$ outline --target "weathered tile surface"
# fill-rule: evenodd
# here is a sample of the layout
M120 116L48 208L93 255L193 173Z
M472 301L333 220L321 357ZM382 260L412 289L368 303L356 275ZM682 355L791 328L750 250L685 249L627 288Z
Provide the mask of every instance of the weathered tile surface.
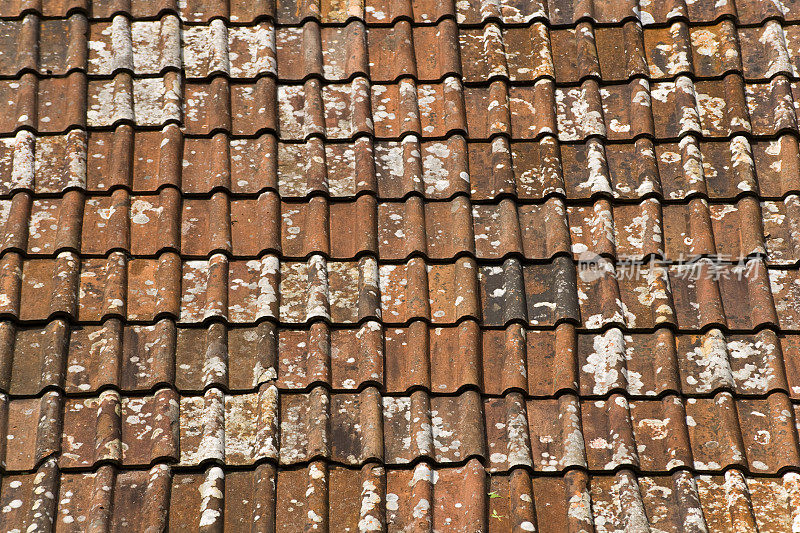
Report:
M800 2L795 0L0 0L0 531L599 531L798 531L800 518Z

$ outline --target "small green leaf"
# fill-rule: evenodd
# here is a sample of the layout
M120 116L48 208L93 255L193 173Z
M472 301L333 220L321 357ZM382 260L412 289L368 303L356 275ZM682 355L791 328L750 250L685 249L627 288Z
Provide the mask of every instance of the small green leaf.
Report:
M492 491L488 493L488 495L490 498L491 499L498 498L502 497L495 491Z

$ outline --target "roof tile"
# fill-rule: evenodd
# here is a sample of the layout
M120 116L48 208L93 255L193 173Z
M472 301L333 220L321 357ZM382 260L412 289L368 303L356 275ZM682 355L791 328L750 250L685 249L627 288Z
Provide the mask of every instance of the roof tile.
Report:
M14 0L0 5L0 508L4 530L329 530L776 530L790 530L800 501L800 387L796 218L800 156L797 139L798 1L736 0L718 2L573 0L450 1Z
M777 335L766 329L756 334L726 334L715 328L703 334L672 334L664 328L652 333L627 333L615 326L603 332L577 334L572 324L564 323L552 330L539 331L512 324L502 329L483 329L472 319L453 326L429 326L421 322L383 328L376 320L342 329L317 322L307 330L281 329L268 322L241 328L227 328L218 322L199 328L178 327L166 318L151 325L122 326L120 319L112 318L99 325L69 327L62 318L41 326L16 327L6 321L2 330L5 360L14 363L13 369L3 375L3 383L11 382L10 393L17 395L36 395L46 387L64 387L70 394L96 390L110 382L125 391L145 391L158 384L174 384L181 391L199 391L210 385L245 391L275 378L281 390L303 389L315 382L328 383L338 389L357 389L369 381L385 387L388 392L403 392L419 386L438 392L453 392L468 383L496 395L516 387L534 396L547 396L568 388L589 395L604 395L617 388L633 395L655 395L671 390L693 395L729 388L743 394L764 394L781 388L796 394L797 375L790 362L798 344L794 334ZM482 354L504 353L499 359ZM486 379L487 374L500 376L499 380ZM552 369L549 375L535 369Z

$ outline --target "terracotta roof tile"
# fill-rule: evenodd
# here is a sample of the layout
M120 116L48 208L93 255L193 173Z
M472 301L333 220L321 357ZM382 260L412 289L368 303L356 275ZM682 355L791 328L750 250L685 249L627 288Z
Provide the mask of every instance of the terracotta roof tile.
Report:
M464 69L463 74L465 82L481 82L496 76L503 77L516 82L533 81L543 76L554 76L554 65L549 42L550 38L547 26L541 23L535 23L531 26L502 28L496 24L490 23L482 28L472 29L462 29L459 35L461 60Z
M279 28L273 37L275 44L277 63L280 69L277 74L281 79L294 80L301 80L310 75L318 75L330 80L344 80L356 74L366 75L370 72L367 63L367 33L364 24L354 21L344 27L329 27L321 28L317 22L309 21L299 27L287 27Z
M103 461L142 467L157 459L171 460L179 467L212 463L228 466L251 466L260 459L271 458L286 466L321 459L356 467L376 459L390 465L402 465L423 458L445 465L476 457L486 461L489 472L505 472L516 466L526 466L535 472L560 472L578 466L609 473L621 467L665 471L681 468L712 471L734 465L764 474L775 474L784 464L798 459L798 445L790 399L782 392L775 392L762 399L736 399L727 391L709 397L681 399L677 396L629 401L617 393L604 400L580 399L571 393L552 399L525 400L519 392L484 399L475 391L465 391L453 396L431 396L420 390L401 396L382 396L371 386L359 392L332 393L320 386L301 393L278 393L277 388L264 386L254 393L227 394L212 386L203 395L179 395L166 388L143 397L126 397L109 390L97 396L69 400L52 391L39 399L5 399L4 406L8 413L7 443L3 456L6 471L32 470L58 452L60 468L96 465Z
M0 530L187 530L676 531L790 531L800 509L800 347L798 81L800 77L800 5L797 1L425 0L157 0L10 0L0 7Z
M411 26L408 21L402 21L390 27L369 28L368 36L369 73L372 82L389 82L397 80L401 76L410 75L419 80L438 80L448 75L461 74L461 66L458 49L458 31L452 19L445 19L436 25Z
M411 469L386 469L374 466L354 470L317 461L298 470L277 470L265 463L252 471L227 471L216 466L194 473L174 473L167 467L154 467L150 470L116 472L112 466L104 466L95 473L61 473L47 464L36 479L35 474L9 475L2 481L9 495L3 504L35 492L36 488L60 488L60 501L57 518L44 514L64 529L87 521L124 527L136 519L125 512L110 514L91 506L93 488L107 482L109 489L104 496L109 504L138 503L145 505L146 517L135 518L154 528L200 523L203 515L218 517L230 528L236 528L242 517L258 525L325 524L354 524L360 521L401 528L408 524L441 524L445 527L479 525L489 518L491 525L512 522L524 529L536 525L544 528L564 515L576 526L598 524L629 524L633 521L649 519L656 524L695 524L695 516L703 517L702 524L723 529L744 525L779 528L789 527L793 516L791 506L797 490L797 477L791 472L776 478L746 475L734 470L722 475L693 475L682 470L673 475L638 476L626 469L614 474L568 473L562 476L535 477L523 469L491 476L474 460L458 467L431 467L423 463ZM256 503L259 497L297 502L291 506L272 506ZM30 510L22 506L9 510L21 523ZM713 502L729 494L732 502L721 509ZM383 506L361 506L362 501L388 505L387 512L375 512ZM421 500L430 501L432 507L413 513ZM621 500L628 504L621 509L617 506ZM55 515L55 502L49 511ZM202 499L207 491L213 496Z
M269 323L232 329L213 323L202 328L178 328L167 318L147 326L122 326L118 319L108 319L103 325L71 327L59 318L43 326L14 327L10 322L3 325L3 341L14 368L3 376L13 394L34 395L46 387L59 386L72 393L96 390L106 383L118 384L122 390L141 391L160 383L173 384L181 390L198 391L211 384L244 391L275 378L281 390L303 389L316 382L331 383L336 389L355 389L372 382L395 394L421 386L437 392L453 392L467 383L497 395L515 387L537 397L573 389L587 395L603 395L617 388L635 396L661 394L672 389L691 396L729 388L743 394L763 394L783 388L799 395L798 375L790 363L798 347L795 334L777 335L768 330L755 334L724 334L716 328L704 334L672 334L665 328L652 333L624 333L617 327L602 333L576 333L572 324L561 324L553 331L540 331L513 324L502 329L483 329L472 319L455 326L428 326L421 322L383 328L375 320L342 329L316 323L310 330L280 329ZM453 346L457 346L467 364L464 368L453 366ZM496 352L506 353L501 359L484 355ZM552 369L551 374L536 372L536 368ZM499 374L499 381L484 377Z
M327 142L311 137L305 143L277 142L272 132L253 138L232 138L224 132L230 119L209 113L198 131L215 132L211 138L193 136L183 139L178 128L168 124L160 131L133 131L127 123L117 126L113 135L105 131L82 132L74 129L65 135L37 135L24 130L0 140L0 163L6 170L0 188L4 194L26 187L37 193L59 193L72 186L100 192L119 185L150 193L165 184L181 185L190 193L207 193L216 188L251 194L270 188L289 198L305 197L315 191L336 196L352 196L367 190L387 199L399 199L414 191L436 200L469 191L475 200L493 200L505 193L536 201L549 194L560 194L569 199L582 199L603 193L631 200L653 193L670 200L681 200L695 193L724 200L751 191L773 199L798 189L791 172L781 172L797 164L797 142L790 134L767 140L752 140L735 129L738 119L731 119L731 127L713 118L706 125L733 138L708 140L685 136L678 142L654 142L640 136L629 142L608 144L592 136L584 142L573 142L589 133L606 131L611 138L627 141L643 121L608 112L604 123L587 123L583 114L579 123L565 117L563 136L573 140L561 145L550 136L510 142L497 134L508 130L503 120L472 124L469 131L495 137L489 142L466 142L458 133L441 140L423 140L406 135L402 141L375 141L364 137L348 140L354 132L368 131L368 120L359 131L357 114L330 117L331 127L307 130L348 137ZM128 155L138 147L153 153L147 157ZM241 124L252 132L265 131L259 123ZM307 128L296 123L293 127L299 141ZM250 164L263 170L250 176ZM478 92L470 92L470 98L485 98ZM202 157L210 148L215 157ZM517 104L511 98L511 114Z
M562 320L578 321L590 329L613 323L650 328L664 321L691 329L717 324L740 330L768 324L789 326L795 293L779 280L793 275L793 271L767 267L759 257L728 266L693 254L708 254L708 250L689 249L687 264L643 264L635 271L625 264L616 268L607 258L576 267L571 260L559 254L547 263L523 264L513 256L496 266L478 266L471 257L460 257L452 264L431 264L415 256L400 264L379 264L369 257L348 261L327 260L317 253L302 261L281 261L270 253L258 259L231 259L217 250L207 259L179 259L175 252L165 251L154 258L128 258L117 250L102 258L80 258L72 251L60 251L55 258L24 259L14 251L2 256L2 313L24 321L40 321L62 314L73 319L93 321L116 315L133 320L152 320L165 313L191 325L215 317L237 323L250 323L265 317L300 324L318 317L344 324L375 316L395 325L419 318L449 324L468 316L485 320L487 325L498 326L517 319L535 326L553 325ZM157 272L157 280L148 279Z
M345 22L353 17L371 24L386 24L403 18L419 24L429 24L454 15L459 23L473 25L492 19L506 24L522 24L535 20L545 20L555 25L567 25L587 20L610 24L620 24L627 20L638 19L643 25L660 24L683 20L701 23L713 22L723 17L734 17L739 23L748 25L759 24L770 18L790 21L796 19L800 13L794 4L785 2L778 6L762 0L738 0L710 6L674 1L657 5L636 1L614 2L606 0L556 2L550 5L540 0L515 0L506 4L482 3L472 0L460 2L441 2L410 0L394 3L378 0L331 3L315 1L310 2L294 0L283 2L260 0L255 3L238 0L191 0L183 4L173 0L145 1L98 0L93 2L82 0L45 0L41 2L14 0L0 13L2 17L14 17L25 12L39 13L52 17L61 17L74 10L86 12L97 18L109 18L116 13L128 13L136 18L154 17L166 9L178 13L182 19L191 22L206 22L216 17L240 23L250 23L259 18L276 18L281 24L296 25L309 18L328 24Z

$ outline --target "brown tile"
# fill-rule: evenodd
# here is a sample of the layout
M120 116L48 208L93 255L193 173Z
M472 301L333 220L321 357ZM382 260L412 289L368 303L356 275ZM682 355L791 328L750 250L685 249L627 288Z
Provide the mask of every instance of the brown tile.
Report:
M6 418L4 427L5 439L3 462L7 470L32 470L48 456L56 454L59 450L59 438L60 414L63 404L63 400L58 393L51 391L38 398L11 400L6 396L2 396L3 408Z
M215 20L209 25L187 27L178 35L163 36L170 30L164 27L165 20L162 19L160 31L163 39L180 40L182 47L182 59L185 75L190 78L202 78L216 74L227 74L234 78L254 78L266 74L277 75L276 38L276 30L270 22L261 22L257 25L244 27L226 27L222 20ZM155 28L143 28L141 30L142 37L147 32L155 33ZM141 39L142 49L147 45L147 40ZM134 48L134 55L139 47ZM166 62L162 58L161 65Z
M418 80L438 80L450 75L461 75L461 63L459 59L459 51L458 32L455 22L450 18L441 20L437 25L426 25L415 27L413 33Z
M768 79L779 73L789 75L793 74L787 47L787 40L780 22L771 19L762 26L754 28L743 28L739 30L739 40L742 51L743 74L746 78L755 79Z
M622 470L614 476L592 477L589 492L594 509L592 513L595 517L595 521L605 521L613 527L624 527L629 524L642 524L650 522L649 516L653 516L652 522L657 523L659 517L653 509L646 507L646 501L641 486L646 479L638 478L629 470ZM686 490L680 490L676 487L674 493L671 490L669 496L676 498L680 497L692 503L691 492ZM673 522L676 526L681 524L680 518L676 517ZM617 502L621 503L624 510L617 506ZM668 508L669 503L661 504ZM665 478L668 483L669 478Z
M293 503L288 506L276 506L274 518L277 527L283 530L288 529L300 522L312 526L327 527L331 524L340 524L344 527L356 528L358 524L370 523L380 528L383 523L383 513L379 511L385 495L385 476L383 467L373 466L365 466L360 470L337 467L316 461L303 469L279 471L276 477L276 497ZM363 498L368 498L378 504L373 507L360 509L360 503ZM329 498L327 494L336 494L336 498Z
M209 460L219 460L231 465L251 465L260 458L277 458L277 430L278 416L277 391L273 386L257 393L238 395L226 395L217 389L208 389L203 396L184 397L180 399L180 465L196 465ZM251 420L258 420L258 429L252 424Z
M336 258L348 259L365 252L377 252L377 207L372 196L361 196L354 201L339 203L328 203L321 197L315 197L305 203L293 203L283 202L280 209L281 239L281 249L284 256L305 257L312 253L324 253ZM354 212L357 222L353 223Z
M126 312L124 279L126 274L127 260L121 252L114 252L106 259L82 259L80 267L80 283L78 291L79 298L78 305L78 319L84 321L97 321L112 316L124 316Z
M121 410L121 398L116 391L105 391L96 398L73 400L66 400L64 408L64 434L61 445L62 452L60 463L62 467L81 466L90 466L102 460L121 462L123 445L120 420L118 414ZM149 413L142 413L142 418L146 418Z
M121 125L111 132L94 131L89 136L86 151L86 187L93 191L106 191L114 187L125 186L137 191L152 192L164 184L180 185L179 165L180 152L183 148L183 140L177 126L169 125L158 131L135 131L128 125ZM140 153L132 156L134 150Z
M639 204L613 206L613 217L614 244L617 257L642 259L648 256L665 256L663 209L661 204L656 200L652 198L643 201Z
M531 435L530 445L534 471L558 471L571 466L586 467L585 447L580 427L581 422L580 406L576 398L572 395L561 395L558 399L547 399L535 402L528 401L526 406L528 427Z
M458 52L458 38L456 26L452 19L445 19L435 25L425 25L412 28L407 21L401 21L390 27L370 27L368 34L369 62L370 78L375 82L392 82L405 75L410 75L419 80L430 81L439 80L448 75L457 75L461 73L461 65Z
M380 293L383 321L390 323L403 323L414 318L425 318L437 323L452 323L466 316L481 317L477 299L477 274L474 260L467 258L460 258L454 264L440 265L436 264L426 265L420 258L412 258L408 263L400 265L380 265Z
M88 73L108 75L119 69L133 70L133 41L130 21L123 16L115 16L112 22L91 23L88 27L87 45L88 51Z
M150 21L135 20L131 22L129 31L124 25L120 24L115 28L112 24L111 35L118 38L130 41L129 55L133 57L126 58L127 68L131 68L130 62L132 58L132 68L135 74L150 75L158 74L166 69L178 69L182 67L181 56L181 41L180 22L177 16L167 13L159 19ZM115 58L112 51L112 62L100 52L107 52L114 47L104 47L98 50L97 69L105 69L116 66L113 60ZM117 16L111 22L117 22Z
M230 320L232 322L252 322L262 317L275 317L278 303L275 292L278 270L278 260L273 256L267 256L254 260L230 261L221 254L215 254L208 260L194 260L184 261L182 266L180 308L179 321L186 323L198 323L213 317Z
M763 241L764 232L758 201L750 197L745 197L734 204L728 204L724 206L717 204L710 206L710 214L718 253L722 256L737 260L758 254L762 255L766 253Z
M738 76L728 75L722 81L710 82L700 81L695 84L695 93L698 105L702 134L707 137L725 137L739 133L747 133L751 131L751 126L747 114L744 96L743 84Z
M595 0L591 2L568 2L563 4L554 4L549 7L549 20L555 24L568 24L576 22L581 19L588 18L598 22L609 23L617 23L627 18L639 16L639 10L634 2L628 0L620 2L605 0ZM531 10L535 12L539 10L540 2L527 0L518 4L526 12Z
M329 394L324 388L315 388L308 393L281 397L281 433L280 462L289 465L309 460L316 456L324 457L347 464L360 464L369 459L382 459L383 453L381 426L381 400L375 389L368 388L357 394Z
M10 393L35 395L48 385L61 385L63 381L63 364L64 354L69 336L69 328L64 320L58 319L41 328L19 328L10 322L2 322L3 359L6 364L1 386Z
M800 319L797 299L800 295L798 291L797 273L793 270L771 269L768 272L770 288L781 328L792 330L796 328Z
M739 472L732 471L724 475L712 476L697 476L697 486L700 497L707 514L705 519L709 526L723 529L733 527L773 527L782 528L788 519L786 512L791 496L785 499L775 499L774 494L785 492L792 494L794 479L789 477L782 479L746 477ZM736 514L721 513L713 504L723 491L731 495L731 512Z
M333 139L347 139L359 133L372 133L372 126L368 111L369 99L369 86L364 78L359 77L348 83L322 86L317 79L307 80L304 85L281 85L277 90L277 97L281 104L277 117L281 138L291 140L303 140L314 134Z
M779 339L779 345L784 361L784 369L788 384L787 389L794 400L800 392L800 387L798 387L798 379L796 357L798 346L797 340L794 335L782 335ZM767 348L773 347L768 344Z
M42 74L62 75L73 69L86 69L86 43L83 35L86 31L87 23L83 14L76 13L65 19L40 21L33 15L28 15L19 20L7 21L0 24L0 45L5 51L0 62L0 71L5 75L14 76L24 70L38 71ZM34 52L38 47L38 55Z
M465 385L481 386L480 369L480 343L481 333L477 321L466 321L455 327L430 327L421 322L414 322L407 327L387 328L384 335L386 386L387 390L404 392L416 386L422 386L436 393L453 392Z
M205 520L221 527L237 528L245 518L256 524L283 530L302 523L327 527L330 522L355 527L358 522L398 528L421 523L446 527L475 528L488 521L490 531L500 530L510 523L524 531L532 526L547 532L599 523L612 525L643 524L670 530L693 524L724 530L743 525L781 530L790 526L797 481L793 472L777 477L763 477L732 471L722 475L693 475L684 470L672 474L638 475L629 470L589 475L576 470L559 476L538 477L523 469L491 474L474 458L461 467L420 464L410 469L369 466L353 469L315 461L298 469L278 469L266 463L251 471L233 471L214 466L192 473L172 473L169 467L160 464L148 470L118 471L107 465L92 473L60 473L48 462L35 473L6 475L3 480L4 503L11 524L23 523L29 510L10 502L51 490L59 493L45 507L44 524L57 520L59 530L76 530L87 521L124 528L134 521L133 507L141 511L138 520L148 527L182 530ZM676 503L683 502L699 519L685 518ZM114 505L116 513L106 513L89 505L98 499L103 507ZM731 501L722 511L715 502L726 497ZM291 502L289 506L273 505L276 500ZM360 507L361 500L372 502L375 506ZM95 496L104 484L108 489ZM418 504L429 500L431 507ZM210 489L210 497L200 497Z
M666 257L673 260L679 260L702 255L713 256L717 254L715 236L712 229L711 208L708 203L701 199L691 199L687 205L667 205L663 207L665 234L665 245Z
M623 396L613 395L606 401L586 401L581 403L580 409L583 427L583 437L586 444L586 455L588 467L592 469L604 469L609 470L621 466L627 466L636 467L640 465L640 460L637 445L639 441L635 439L629 404ZM640 438L645 444L650 439Z
M581 394L606 394L614 390L626 391L631 394L639 394L653 395L668 390L676 390L680 387L675 357L675 342L669 329L660 329L654 334L624 334L619 328L613 328L603 333L581 335L577 336L577 346L572 350L578 354L576 363L579 373Z
M432 530L790 530L800 499L798 424L800 381L794 217L800 161L797 139L797 6L753 0L711 3L512 0L508 2L187 0L12 1L0 12L0 330L0 513L8 530L182 530L409 529Z
M687 427L692 446L693 458L695 468L706 470L716 470L731 465L746 465L746 459L736 411L736 405L729 393L719 393L715 398L689 399L685 403Z
M337 389L355 389L368 382L383 384L383 356L384 352L382 327L376 321L369 321L359 328L351 329L331 330L326 324L316 323L308 331L282 330L279 335L278 353L276 368L279 388L302 389L314 383L320 382L329 383Z
M795 264L798 259L796 235L794 214L798 206L798 196L791 195L782 201L766 201L761 203L762 222L765 250L770 264L782 265Z
M657 170L665 198L681 199L698 194L704 195L708 193L708 188L705 179L705 162L701 146L707 148L711 161L715 152L722 154L722 161L728 161L724 158L727 146L720 146L718 150L716 145L702 145L693 137L687 136L677 143L665 143L657 145L655 149L655 160L657 164ZM719 176L715 167L709 164L709 176ZM720 167L724 170L727 165L723 163Z
M13 0L3 6L3 10L1 12L3 17L15 17L20 15L23 11L32 10L40 13L46 16L59 17L63 17L70 11L74 9L87 10L87 2L84 0L45 0L42 2L31 2L28 0Z
M537 17L545 18L548 16L547 5L539 0L513 0L507 3L499 4L487 4L473 1L456 3L457 15L457 22L464 24L479 24L489 19L497 19L502 22L510 24L524 24Z
M648 70L643 38L643 32L641 26L633 21L628 21L621 27L602 27L594 28L595 41L602 79L611 81L624 80L639 75L647 74Z
M25 73L17 80L4 80L0 85L0 97L4 118L0 123L0 130L4 133L12 133L19 127L25 126L43 132L62 132L71 127L81 127L86 125L87 119L85 98L86 84L85 74L78 72L74 72L64 77L37 79L33 73Z
M737 135L728 142L713 142L701 143L700 147L703 158L703 178L705 182L706 192L711 198L733 198L747 192L756 191L760 186L757 168L752 161L758 147L755 142L751 145L745 136Z
M460 51L464 80L468 82L481 82L496 76L507 77L511 81L533 81L543 76L554 76L554 64L549 43L550 39L547 26L541 23L535 23L529 27L519 28L501 28L494 24L489 24L481 29L461 29L459 33Z
M666 28L645 28L644 33L644 49L649 70L649 74L652 79L670 78L683 73L693 74L693 67L694 51L690 30L684 23L678 22ZM697 31L699 53L703 56L704 46L710 49L717 45L719 36L715 32L713 27L708 29L704 28L705 32Z
M480 87L466 88L464 92L465 105L467 110L468 133L471 138L485 139L498 134L508 135L511 130L511 121L509 113L509 105L506 84L502 81L494 81L487 87Z
M180 309L180 261L173 253L165 253L156 259L133 259L128 262L127 283L127 306L128 318L134 320L153 320L161 313L177 316Z
M472 213L475 237L475 248L478 258L498 259L513 253L520 254L533 259L548 259L559 253L568 252L570 246L565 209L560 199L553 198L540 205L527 205L515 207L511 200L506 199L495 205L485 204L473 206Z
M584 253L591 253L599 255L615 256L614 220L611 207L607 201L599 200L592 206L576 206L567 208L567 213L569 224L569 232L572 243L572 251L576 257L580 258Z
M712 22L723 16L736 16L736 8L732 3L728 2L717 5L704 5L689 4L682 2L674 2L655 3L643 6L640 17L644 24L661 24L674 21L680 17L690 20L700 22Z
M375 175L378 195L383 198L400 199L412 192L416 192L433 199L445 199L461 192L468 192L470 184L469 162L466 139L460 135L453 135L446 140L421 142L413 136L407 136L400 142L377 142L374 149L375 165Z
M510 147L499 138L494 140L489 148L492 158L484 157L482 152L474 150L475 160L487 166L484 173L474 172L476 175L474 193L477 198L487 195L491 197L504 192L515 192L522 198L537 198L552 194L565 194L564 178L562 168L562 156L557 140L550 136L544 136L537 142L513 142ZM508 164L509 155L513 163L513 167ZM492 164L487 164L488 159Z
M800 14L800 9L795 3L791 3L785 6L780 7L756 0L746 0L737 5L737 13L739 22L743 24L758 24L771 17L776 17L787 20L795 20Z
M285 262L280 265L280 284L277 291L280 295L280 320L292 323L300 323L317 319L326 319L336 323L351 323L364 318L381 316L378 291L379 283L378 264L371 258L364 258L356 262L329 262L318 255L314 255L306 262ZM272 300L274 296L270 295L268 299Z
M797 27L792 25L788 25L780 27L786 42L786 50L788 55L789 67L789 71L792 76L796 76L798 64L798 39L800 39L800 34Z
M395 138L407 133L412 133L426 137L442 137L450 133L466 130L466 120L461 83L455 77L448 77L441 83L424 83L416 84L411 80L403 79L396 84L386 85L372 85L371 90L372 116L374 121L374 132L377 137L386 138Z
M648 470L671 470L677 467L690 467L692 462L689 435L682 421L686 418L683 402L676 396L668 396L660 401L648 401L632 402L630 406L631 423L634 429L637 445L648 452L639 454L642 468Z
M556 126L555 89L552 81L545 79L537 82L532 86L511 87L508 94L510 110L512 121L512 137L519 139L533 139L542 134L555 134L559 131Z
M66 531L78 530L87 523L100 523L109 527L132 527L135 522L147 527L162 527L165 520L163 514L169 497L170 471L166 465L161 464L153 467L149 470L125 471L116 472L113 466L107 465L100 467L97 472L89 473L61 474L58 498L62 503L57 516L57 527ZM102 495L99 499L99 510L91 504L98 499L98 493ZM112 506L116 509L116 513L108 513L104 511Z
M3 376L4 387L14 394L35 394L49 386L58 386L73 394L94 391L107 385L115 385L126 391L145 391L159 384L173 384L182 390L202 390L204 385L213 383L239 390L248 390L275 377L276 337L274 324L265 323L245 328L228 328L218 323L199 329L176 328L173 321L164 318L152 325L124 325L120 319L108 318L102 325L68 326L61 318L42 326L17 327L5 322L2 327L4 361L17 362Z
M656 138L667 138L678 137L691 132L701 134L700 112L695 87L692 81L684 76L680 76L673 82L656 82L651 85L652 111L654 120Z
M229 83L223 78L215 78L209 83L187 83L185 90L184 110L187 133L203 135L219 130L225 131L237 135L254 135L264 130L277 131L278 119L275 107L277 89L273 78L263 77L252 83Z
M730 20L723 20L718 24L711 26L699 27L689 29L692 48L692 60L694 72L697 76L704 77L718 76L731 71L741 71L743 61L740 46L743 47L743 42L736 46L736 29Z
M182 119L180 96L182 93L180 80L175 73L168 72L161 78L141 78L133 79L126 73L117 74L113 80L89 81L87 95L86 124L90 127L112 126L124 121L140 126L160 126L172 121L178 121ZM187 119L191 120L191 93L188 87L186 91Z
M398 464L410 462L418 457L428 457L440 463L460 462L471 456L485 456L486 452L483 435L481 430L483 409L482 401L477 393L469 391L454 397L430 397L418 390L409 397L392 397L383 399L383 419L387 462ZM412 435L416 437L405 440Z
M575 28L551 30L550 35L553 56L565 60L555 62L555 78L557 82L566 83L576 83L587 77L600 77L600 67L593 28L589 23L581 22Z
M502 325L514 320L521 320L535 326L548 326L565 319L579 320L580 314L578 307L574 267L569 259L559 256L548 264L538 264L522 266L516 259L508 259L500 266L486 266L479 269L479 277L484 324L492 326Z
M326 192L332 196L353 196L362 191L374 191L378 188L375 183L376 165L373 165L373 143L368 137L360 137L351 143L341 143L325 144L320 139L312 138L303 144L278 144L277 176L279 191L283 197L304 197L314 192ZM242 174L249 175L249 169L242 169Z
M777 392L762 400L738 400L737 409L742 429L742 436L747 452L747 457L750 469L754 472L775 473L784 461L791 461L798 456L798 445L793 425L794 417L789 399L782 393ZM769 438L769 442L764 441Z
M597 163L594 169L588 168L597 177L588 183L581 181L582 195L595 192L604 192L609 189L614 196L621 198L639 198L643 196L652 194L663 195L663 178L659 173L659 169L656 157L657 152L651 140L646 138L640 138L631 144L623 144L607 145L605 151L605 158L598 152L596 158ZM585 167L580 173L585 176L586 172ZM607 167L608 177L603 176Z
M388 202L378 205L378 240L381 259L401 259L415 253L420 253L430 258L443 259L451 259L463 253L474 253L475 243L469 202L463 197L447 202L425 203L417 197L413 197L403 202Z
M275 46L277 62L277 75L282 80L302 80L312 73L331 81L343 81L357 74L363 75L372 74L367 63L367 31L362 23L354 21L343 27L328 27L322 28L314 21L309 21L299 27L283 27L277 30L275 38Z
M795 89L784 76L777 76L769 82L761 83L750 83L746 85L745 92L748 110L751 118L752 128L752 133L756 135L775 135L784 130L797 130L797 119L794 109L794 99L793 94Z
M446 16L455 14L455 7L453 2L448 1L442 2L434 0L406 0L399 2L384 0L367 0L365 9L364 18L367 22L372 24L392 22L401 17L406 17L417 23L433 23Z
M674 265L669 268L669 280L676 313L677 322L681 328L696 329L712 324L726 326L723 304L717 277L714 271L714 263L709 259L704 258L693 262L680 265Z
M759 192L763 196L779 197L798 187L794 182L794 169L798 163L798 150L796 141L789 135L785 134L772 141L753 142L752 148L754 164L758 181Z
M4 509L8 509L7 520L10 524L22 526L29 523L37 527L52 528L55 512L55 499L59 477L55 458L50 458L41 465L36 473L4 476L2 487L4 491L1 501ZM32 513L30 508L34 505L39 509L40 516L32 521L28 521L28 515ZM17 505L16 501L21 503L23 498L30 502L26 505ZM47 498L46 494L53 494L54 498Z
M162 389L151 396L122 399L119 417L122 421L121 434L122 441L128 445L123 452L123 464L132 464L145 465L157 458L168 458L175 461L178 457L179 436L178 413L179 406L177 395L168 389Z

